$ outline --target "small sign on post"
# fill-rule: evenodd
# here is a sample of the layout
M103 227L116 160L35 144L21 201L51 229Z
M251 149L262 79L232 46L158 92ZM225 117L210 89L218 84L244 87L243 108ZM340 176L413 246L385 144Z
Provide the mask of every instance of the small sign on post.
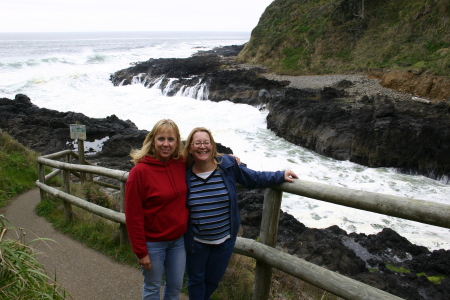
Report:
M83 165L85 164L84 149L84 140L86 140L86 129L85 125L77 124L70 124L70 138L73 139L77 139L78 149L78 158L79 164ZM86 178L86 174L82 172L80 172L80 178L81 182L85 182Z
M85 125L74 124L70 124L70 137L71 139L75 139L86 140L86 129Z

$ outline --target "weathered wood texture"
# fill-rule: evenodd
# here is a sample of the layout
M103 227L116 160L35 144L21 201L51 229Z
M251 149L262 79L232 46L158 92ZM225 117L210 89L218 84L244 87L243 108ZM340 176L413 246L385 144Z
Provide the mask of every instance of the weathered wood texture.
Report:
M84 145L84 140L80 139L77 139L78 145L78 158L80 166L85 164ZM80 178L81 182L85 182L86 180L86 175L84 172L80 172Z
M450 205L446 204L384 194L362 191L301 180L295 180L295 183L284 183L272 188L282 191L303 196L310 198L355 208L410 220L446 228L450 228Z
M57 189L50 187L37 181L36 186L55 197L63 200L69 203L86 210L97 215L112 221L122 224L126 224L125 217L124 213L117 212L113 210L97 205L87 201L66 193Z
M241 255L245 255L263 261L273 267L302 280L345 299L363 300L396 299L403 299L398 297L334 272L308 262L304 260L250 239L242 238L238 237L235 247L234 252ZM258 298L261 299L268 299L266 298Z
M45 176L45 182L47 182L61 173L61 170L59 169L57 169L46 175ZM39 166L41 166L40 164Z
M276 246L278 231L279 220L282 198L282 192L270 188L265 190L262 216L260 234L261 243L274 248ZM254 289L253 300L268 299L270 293L272 277L272 267L263 261L259 259L256 264L254 284Z
M66 169L62 169L62 190L64 194L69 195L70 193L70 171ZM64 201L65 221L67 222L71 222L72 220L73 213L71 203L70 201ZM65 198L59 197L63 199Z
M128 177L128 172L124 171L108 169L103 167L87 165L80 165L61 162L46 158L40 156L37 160L38 163L44 164L54 168L70 170L71 171L82 172L100 175L113 178L123 182L127 182L126 181Z

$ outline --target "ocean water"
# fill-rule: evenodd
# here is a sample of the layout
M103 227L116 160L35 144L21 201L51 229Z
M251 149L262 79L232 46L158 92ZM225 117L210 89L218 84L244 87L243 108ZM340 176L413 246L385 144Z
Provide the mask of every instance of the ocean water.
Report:
M236 104L226 101L218 103L183 96L165 97L160 90L147 88L140 84L114 87L109 80L110 75L118 70L129 67L132 62L145 61L151 58L182 58L187 57L199 50L208 50L218 46L239 45L248 41L251 33L245 32L101 32L95 33L0 33L0 96L12 99L19 93L28 95L33 103L40 107L62 111L76 111L91 117L101 118L114 114L123 120L130 119L141 129L150 130L155 122L163 118L171 118L179 125L182 137L186 138L192 127L203 126L211 129L217 141L229 147L252 169L272 171L290 167L301 179L343 187L450 204L450 186L443 181L433 180L425 177L400 174L389 168L370 168L346 161L338 161L317 154L279 138L266 128L266 117L268 112L242 104ZM426 246L431 250L440 249L450 249L450 230L433 226L354 209L285 193L281 208L309 227L322 228L337 225L348 232L374 234L389 226L415 244Z

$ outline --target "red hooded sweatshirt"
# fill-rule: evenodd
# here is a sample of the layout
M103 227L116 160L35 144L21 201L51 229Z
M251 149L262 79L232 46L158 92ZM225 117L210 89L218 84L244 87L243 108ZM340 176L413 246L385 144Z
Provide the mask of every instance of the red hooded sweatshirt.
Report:
M146 241L172 241L178 239L185 233L187 228L188 212L186 205L186 197L187 189L185 177L186 171L184 159L171 159L167 162L162 162L149 156L144 156L131 170L126 183L125 198L125 212L127 229L133 251L139 259L149 255L146 246Z

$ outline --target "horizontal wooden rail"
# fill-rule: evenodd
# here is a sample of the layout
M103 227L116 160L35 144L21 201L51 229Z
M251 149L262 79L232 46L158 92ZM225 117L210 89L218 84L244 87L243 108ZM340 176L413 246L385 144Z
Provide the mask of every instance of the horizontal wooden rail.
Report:
M71 150L64 150L59 152L58 152L42 156L41 157L41 158L52 159L57 159L68 155L72 155L77 154Z
M329 185L302 180L295 180L295 183L285 183L272 187L277 190L307 197L340 205L378 213L446 228L450 228L450 205L434 202L390 195L363 191Z
M238 237L235 246L234 252L238 254L248 256L264 262L284 272L345 299L363 300L396 299L403 299L368 285L352 279L340 274L315 265L297 257L288 254L282 251L263 244L250 239Z
M87 201L66 193L62 191L48 186L36 180L36 186L49 194L50 194L57 198L61 199L90 212L112 221L122 224L126 224L125 217L124 213L117 212L113 210L103 207Z
M115 185L99 181L95 180L93 180L93 183L109 188L116 189L116 190L120 190L120 186Z
M128 172L119 170L115 170L97 166L85 165L80 165L55 161L54 160L42 157L39 157L37 160L38 163L50 166L54 168L63 169L73 171L83 172L87 173L96 174L113 178L123 182L127 182L126 181L128 177Z
M120 186L107 183L96 180L92 180L92 183L94 183L105 187L114 189L119 190L120 190ZM80 173L74 171L70 173L76 177L81 179Z
M59 169L57 169L53 171L52 172L45 176L45 180L46 182L50 180L61 173L61 170Z

